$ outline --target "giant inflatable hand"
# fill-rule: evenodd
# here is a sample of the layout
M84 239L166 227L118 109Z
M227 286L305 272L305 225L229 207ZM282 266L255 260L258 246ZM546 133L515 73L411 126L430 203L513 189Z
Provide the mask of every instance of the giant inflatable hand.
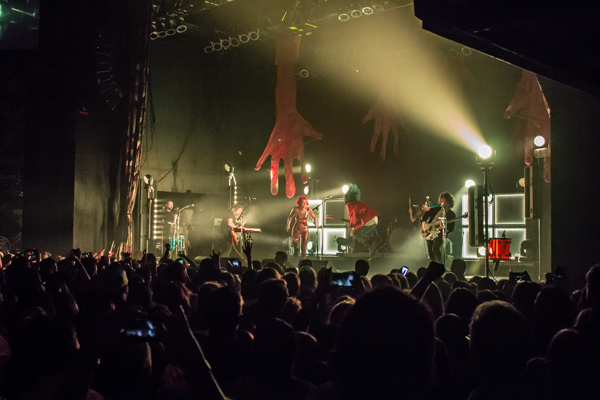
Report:
M373 118L375 120L373 134L370 149L374 153L380 134L382 137L382 142L380 154L381 159L385 161L386 155L388 135L391 129L393 136L393 147L394 155L398 156L398 125L401 124L406 132L410 132L400 115L395 101L396 85L396 77L391 67L388 65L382 67L379 82L380 91L379 98L361 122L365 123Z
M299 114L296 108L296 78L294 74L294 64L297 59L300 41L300 36L292 36L278 40L277 45L277 72L276 105L277 110L276 123L266 148L256 165L255 170L259 170L267 157L271 155L271 193L275 196L278 192L278 177L280 160L284 159L284 165L286 184L286 196L291 199L295 194L295 184L292 169L294 159L299 159L301 166L301 176L303 184L308 182L308 175L305 169L304 160L304 136L309 136L320 140L323 136L316 132L312 126Z
M533 139L539 135L544 137L549 147L550 143L550 110L536 75L532 71L522 70L522 77L518 84L510 104L505 112L505 117L510 118L514 115L519 117L515 125L515 134L523 137L524 149L525 149L524 160L526 165L531 165L534 157L533 146ZM550 156L544 158L544 180L549 183L551 179L550 168Z

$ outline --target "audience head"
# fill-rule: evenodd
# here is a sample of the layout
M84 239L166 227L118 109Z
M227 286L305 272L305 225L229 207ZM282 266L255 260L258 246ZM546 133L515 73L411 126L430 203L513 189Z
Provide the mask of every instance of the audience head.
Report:
M335 352L331 356L331 369L336 386L344 399L387 398L411 398L423 392L431 381L432 375L434 341L433 322L430 311L424 304L407 294L391 286L385 286L363 295L347 313L342 323Z
M241 293L244 299L248 300L251 299L258 299L258 293L259 285L257 284L257 280L258 272L255 270L247 270L243 275L241 281Z
M486 277L482 277L477 283L477 291L488 290L492 291L497 289L497 286L495 282L491 279Z
M269 267L268 267L258 272L258 274L256 278L256 283L260 289L261 284L265 281L269 279L281 279L281 275L276 269Z
M377 274L372 277L370 281L371 281L372 288L375 289L384 286L393 286L393 282L391 278L389 276L381 274Z
M259 292L258 303L265 316L268 318L272 318L277 317L284 307L287 301L288 293L286 282L281 279L268 279L260 285Z
M450 270L453 274L454 273L459 280L467 280L464 278L466 271L466 264L465 260L461 259L453 259L451 263Z
M275 255L274 262L281 266L285 270L288 258L288 257L287 253L282 251L277 251Z
M312 260L308 259L302 259L304 260L300 260L300 261L298 264L298 269L302 270L302 267L311 267L312 269L313 265Z
M329 316L329 322L334 325L339 326L341 325L343 319L346 314L355 303L355 299L349 298L344 300L337 303L332 309Z
M446 303L445 313L450 314L456 314L467 326L470 322L473 314L478 305L477 298L469 289L463 288L457 288L452 291Z
M478 372L480 380L485 383L502 382L513 382L524 372L526 364L531 353L532 337L531 325L525 317L511 305L505 302L496 300L486 302L478 306L473 315L470 330L470 349L474 370Z
M275 262L268 262L264 269L273 269L279 273L279 275L283 275L284 271L284 268L280 265Z
M355 263L355 270L359 275L360 276L367 276L368 274L370 269L370 265L368 261L363 259L358 259Z
M538 294L541 290L541 285L538 283L530 281L521 281L516 285L512 295L514 307L518 310L531 322L533 322L534 306L535 300Z
M293 328L287 323L280 319L275 318L271 318L262 325L258 326L254 342L254 352L258 374L266 376L271 381L291 377L293 362L296 355L296 341Z
M286 281L288 290L289 296L293 297L297 297L299 292L300 285L300 281L299 277L295 273L289 272L282 277L282 279Z
M299 274L300 284L301 288L308 288L313 290L316 289L317 279L316 273L312 267L301 267Z
M206 299L206 306L205 321L212 335L213 334L220 334L235 333L240 322L243 302L239 292L228 286L224 286L216 289L209 293Z
M448 273L444 274L444 280L451 285L458 280L457 275L452 272L446 272Z
M487 301L498 300L498 298L494 292L488 289L484 289L486 290L478 290L476 297L479 305Z

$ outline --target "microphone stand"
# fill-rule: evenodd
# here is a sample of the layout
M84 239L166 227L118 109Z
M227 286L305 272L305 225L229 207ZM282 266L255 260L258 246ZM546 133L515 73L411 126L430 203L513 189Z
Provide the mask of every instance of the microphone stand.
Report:
M173 247L175 250L175 254L178 255L179 251L185 251L185 247L184 243L180 241L179 233L180 227L180 216L181 212L191 207L194 207L194 203L190 205L187 205L180 209L175 212L174 225L173 223L174 230Z
M320 203L322 204L319 204L313 208L312 209L315 214L316 218L317 217L315 222L316 224L317 245L317 256L320 261L320 254L319 256L320 248L320 239L319 228L320 228L318 223L319 221L319 212L320 214L319 208L325 203Z
M241 253L237 253L242 257L240 258L244 259L243 252L244 247L246 238L245 236L244 227L244 219L243 219L245 211L249 205L250 203L249 201L243 208L239 218L236 220L240 221L240 239L239 244L242 251Z
M319 249L320 251L319 260L321 260L323 256L324 244L324 227L325 219L324 217L320 226L321 231L320 240L320 244ZM326 201L330 199L331 197L332 196L328 196L324 198L323 199L321 205L325 205ZM319 230L319 227L317 227L317 234ZM325 208L324 206L323 209ZM319 241L319 236L318 239Z

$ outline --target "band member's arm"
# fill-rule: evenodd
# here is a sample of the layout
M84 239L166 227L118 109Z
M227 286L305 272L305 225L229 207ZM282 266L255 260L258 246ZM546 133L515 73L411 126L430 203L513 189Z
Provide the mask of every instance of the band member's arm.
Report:
M160 264L164 263L168 260L170 259L170 255L171 247L169 243L166 243L165 246L165 251L162 257L159 262Z
M232 229L235 228L236 228L236 226L232 218L229 218L228 220L228 224Z
M413 223L418 220L418 215L416 216L417 217L413 216L413 209L411 208L410 207L409 211L411 223Z
M296 208L294 207L291 211L288 217L287 222L286 232L288 232L290 230L291 224L292 219L295 217L296 213Z
M317 225L317 219L313 211L310 207L307 207L308 214L311 216L315 225L316 227Z
M194 270L198 271L199 268L197 264L184 253L180 251L179 256L179 257L183 258Z

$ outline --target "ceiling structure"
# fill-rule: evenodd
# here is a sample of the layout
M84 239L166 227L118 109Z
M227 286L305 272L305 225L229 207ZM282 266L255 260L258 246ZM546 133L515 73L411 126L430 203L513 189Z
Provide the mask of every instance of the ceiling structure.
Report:
M415 15L422 20L424 29L449 39L567 85L595 95L600 95L600 25L597 20L600 13L600 3L582 0L562 1L551 0L547 1L528 0L524 1L504 0L481 1L471 0L454 1L446 0L414 0Z
M356 20L361 17L393 10L414 5L411 0L377 0L361 2L326 0L288 0L259 2L238 0L215 0L211 1L187 0L174 1L168 0L155 0L153 22L162 21L165 30L169 28L169 21L180 16L188 29L186 34L193 34L206 39L228 37L259 30L262 37L277 37L292 34L309 35L319 28L335 26L341 22Z
M423 22L423 29L549 78L595 95L600 95L600 25L597 20L600 10L600 3L583 0L562 1L554 0L492 0L483 2L478 0L414 0L415 15ZM261 2L237 0L154 0L155 20L161 19L168 29L170 16L182 17L175 24L185 22L188 33L210 40L260 30L260 37L276 37L292 33L309 35L318 29L330 26L346 19L352 20L371 13L377 13L414 5L411 0L336 1L332 0L286 0Z

